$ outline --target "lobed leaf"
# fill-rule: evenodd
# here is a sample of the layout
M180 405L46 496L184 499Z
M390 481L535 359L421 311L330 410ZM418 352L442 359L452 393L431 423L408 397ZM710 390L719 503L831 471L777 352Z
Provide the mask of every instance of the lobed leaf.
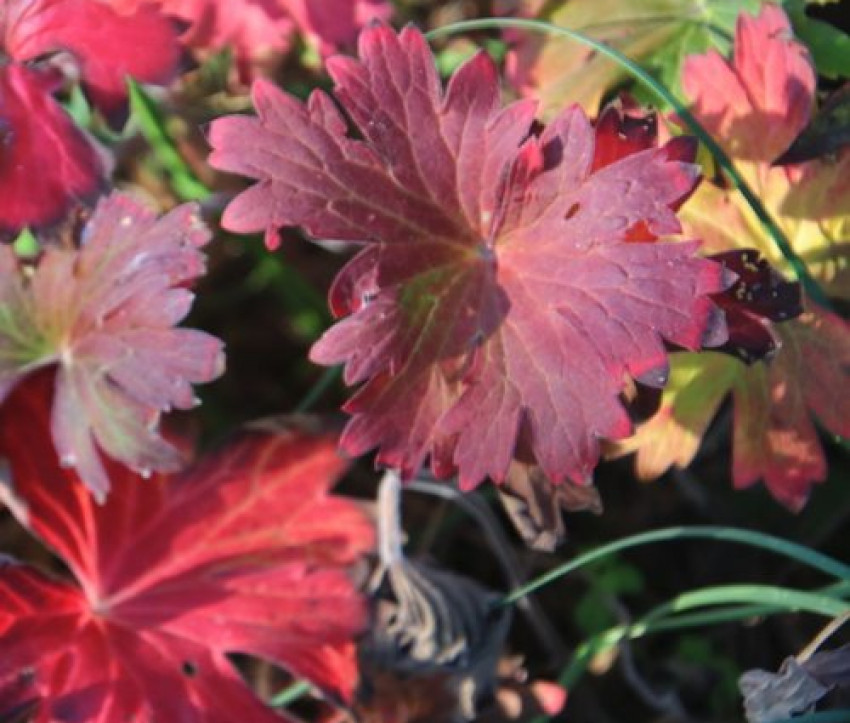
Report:
M81 81L95 105L107 113L119 110L126 99L126 76L130 75L140 82L166 84L176 76L180 57L176 30L152 2L139 3L137 8L116 9L105 0L8 0L0 14L1 43L6 53L17 63L32 61L59 51L69 52L78 65Z
M106 164L99 150L74 124L52 97L64 84L80 81L95 105L113 116L122 109L126 98L125 77L130 74L141 82L167 83L176 75L179 57L176 31L153 4L146 3L131 12L120 12L101 0L6 0L0 7L0 57L5 58L0 69L0 241L14 236L25 226L45 227L60 221L75 204L91 200L102 188Z
M95 149L50 95L56 84L54 79L29 67L10 64L0 68L0 240L5 240L27 225L46 226L60 220L74 198L86 199L94 196L100 189L104 173L103 164Z
M813 484L824 480L828 470L814 420L835 436L850 434L850 397L846 393L850 363L850 324L805 298L806 314L792 321L767 327L780 346L771 360L746 366L739 361L708 355L674 355L672 381L665 393L659 415L638 430L637 436L616 447L619 452L637 450L638 471L645 477L658 476L672 465L687 466L697 453L699 442L723 399L731 392L734 405L732 482L740 489L763 479L771 494L794 511L803 508ZM814 100L814 72L804 48L791 37L790 24L780 8L767 5L758 17L740 16L733 58L728 61L715 54L689 58L682 84L696 101L694 111L734 156L737 165L815 276L830 294L846 299L850 252L846 239L850 230L850 196L846 191L850 172L850 154L844 153L833 161L818 160L780 167L770 165L808 123ZM781 268L786 264L739 193L712 183L702 184L680 214L687 231L704 239L707 250L726 255L751 246ZM762 290L784 295L781 277L757 279Z
M182 456L156 432L160 413L174 408L189 409L197 403L190 384L213 380L224 371L221 342L201 331L172 328L187 315L194 296L184 286L204 272L204 260L199 248L210 238L193 205L180 206L161 219L126 196L115 194L100 202L82 232L79 249L47 248L33 269L22 269L10 248L0 246L0 266L4 271L0 280L0 395L4 394L36 366L56 365L51 437L63 464L75 468L94 494L102 500L110 486L100 451L147 475L151 470L172 471L182 464Z
M38 700L37 723L58 720L111 723L116 720L281 721L249 691L226 656L234 652L257 656L284 666L341 699L349 699L356 678L352 638L366 622L365 607L343 569L372 547L372 529L355 505L327 493L345 465L334 453L333 440L293 429L276 434L249 433L181 475L143 480L125 468L109 464L114 490L105 504L97 505L72 470L62 468L49 440L51 384L48 375L40 373L18 387L0 410L0 451L11 472L0 492L19 521L63 558L76 581L60 581L25 565L0 566L0 712L29 700Z
M654 136L633 153L628 143L617 147L607 126L596 132L579 108L568 109L538 135L532 132L534 105L524 101L501 109L496 68L482 52L456 71L443 92L426 40L418 31L372 27L361 34L358 60L339 57L327 61L338 100L357 128L353 134L331 98L317 90L305 105L260 80L252 92L259 117L228 117L212 123L210 164L260 181L226 207L222 225L240 233L262 231L273 241L280 226L301 225L312 237L348 240L365 247L341 272L330 293L333 312L347 317L324 335L310 353L321 364L346 363L346 382L366 382L345 407L353 415L340 444L353 455L379 446L378 461L412 476L428 457L437 476L459 472L462 486L472 488L487 476L502 482L514 457L537 463L551 480L586 483L599 455L599 439L625 437L631 426L618 398L626 375L663 385L667 360L663 340L696 349L710 336L720 344L726 337L709 296L727 286L721 266L695 256L697 244L633 243L636 229L648 240L680 231L673 209L692 191L698 176L681 142L654 149Z
M393 8L387 0L323 0L319 3L305 0L229 0L223 3L216 0L159 0L164 12L178 19L188 26L182 38L183 42L190 47L202 51L230 48L235 56L242 79L250 79L256 67L275 54L287 51L292 43L292 35L296 30L324 56L354 42L360 29L372 20L388 20ZM148 0L121 0L125 6L142 7Z
M611 45L630 58L638 62L665 86L678 94L681 66L687 56L713 48L725 53L728 49L737 14L743 10L757 10L761 0L740 0L732 4L721 0L643 0L639 3L622 0L574 0L542 3L531 0L503 3L507 12L535 17L585 34ZM590 49L559 38L522 35L512 39L513 46L507 60L508 80L522 95L540 98L547 116L566 104L577 101L590 113L595 113L605 95L628 78L623 69Z

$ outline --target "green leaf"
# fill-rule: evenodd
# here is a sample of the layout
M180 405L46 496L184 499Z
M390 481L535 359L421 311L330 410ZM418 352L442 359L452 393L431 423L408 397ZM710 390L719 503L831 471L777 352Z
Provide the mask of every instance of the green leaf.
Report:
M818 73L826 77L834 79L844 77L850 77L850 37L837 27L827 22L807 16L805 0L784 0L783 6L788 14L797 37L807 45L811 52Z

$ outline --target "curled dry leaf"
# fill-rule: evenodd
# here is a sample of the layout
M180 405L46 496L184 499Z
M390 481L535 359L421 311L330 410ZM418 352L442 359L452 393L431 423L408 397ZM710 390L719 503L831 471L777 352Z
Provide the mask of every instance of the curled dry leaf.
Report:
M776 720L789 718L808 710L836 687L850 688L850 645L836 649L817 652L807 660L799 661L793 657L786 658L777 674L761 670L748 670L741 676L739 684L744 700L746 715L749 723L769 723Z
M55 364L55 390L50 433L63 465L75 468L85 483L101 501L110 487L101 452L142 473L176 470L183 462L179 451L160 437L157 428L160 413L174 408L187 409L197 404L191 385L216 379L223 370L222 342L201 331L173 328L187 315L194 297L185 286L204 272L204 259L200 249L210 238L195 206L183 205L161 218L128 197L116 194L100 202L82 231L78 249L49 247L32 266L21 264L10 247L0 247L0 399L34 368Z
M359 60L337 57L327 61L337 97L363 139L350 136L347 121L327 95L317 90L306 105L259 80L252 91L259 116L219 118L211 127L212 165L259 180L225 209L223 225L234 232L264 232L273 241L280 227L299 225L315 238L348 240L366 246L340 273L330 293L335 315L346 316L313 346L311 359L323 364L346 363L345 381L364 385L345 407L353 415L340 444L354 456L378 446L378 462L414 475L428 457L438 478L457 472L467 490L487 477L502 482L514 457L537 464L555 485L566 479L585 485L599 457L599 439L629 435L630 421L618 398L627 375L662 385L667 375L665 340L690 349L725 341L725 329L710 296L728 285L720 264L696 257L697 243L633 243L632 234L639 230L642 240L680 231L673 208L692 191L698 174L681 141L632 153L601 153L611 134L594 128L579 108L569 108L538 134L533 133L534 103L522 102L502 108L496 67L484 52L466 63L443 90L425 39L417 30L371 27L360 36Z
M61 467L49 441L51 386L49 376L42 371L17 387L0 411L0 454L9 463L0 493L20 522L63 560L74 579L59 579L26 565L4 562L0 571L0 713L36 706L33 722L115 723L119 721L184 721L188 723L279 722L284 719L253 695L227 657L232 653L248 654L279 664L338 699L350 700L356 680L353 638L367 623L366 607L345 569L373 546L372 526L354 503L327 493L344 468L332 438L291 430L274 434L248 433L181 474L142 480L124 467L108 463L114 487L105 505L96 504L73 470Z

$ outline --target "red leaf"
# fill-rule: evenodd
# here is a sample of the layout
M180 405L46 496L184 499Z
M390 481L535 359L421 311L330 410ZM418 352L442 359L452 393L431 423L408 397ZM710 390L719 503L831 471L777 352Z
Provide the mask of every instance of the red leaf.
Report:
M126 76L131 76L140 82L166 84L176 75L179 59L179 46L175 29L152 2L139 3L134 12L120 12L101 0L6 0L6 8L0 12L0 29L4 30L2 42L5 51L17 62L30 61L56 51L69 51L77 61L84 86L97 106L108 112L118 109L126 98Z
M100 202L83 231L79 250L48 248L33 270L20 270L11 249L0 246L0 298L6 309L0 320L0 396L36 365L58 364L51 434L63 464L75 467L87 486L102 500L110 484L97 449L141 472L174 470L182 464L181 454L159 436L156 428L160 412L174 408L189 409L196 403L190 384L213 380L224 370L220 341L200 331L172 328L187 315L194 296L182 286L203 273L204 261L199 249L210 238L193 205L180 206L161 219L129 198L116 194Z
M720 265L694 257L696 244L628 243L629 231L640 224L655 236L679 232L671 207L691 191L698 175L694 166L675 159L681 149L653 148L617 159L594 173L594 130L579 108L568 109L538 137L530 135L534 105L524 102L500 110L497 71L487 55L481 53L456 72L444 94L424 37L411 27L397 35L387 27L374 27L361 34L359 61L339 56L328 61L337 96L365 140L347 137L345 120L328 96L316 91L305 106L261 80L253 88L259 118L233 117L215 121L211 133L214 166L261 180L227 206L222 223L232 231L275 233L280 226L301 225L314 237L360 242L368 245L341 273L330 296L335 310L352 315L329 331L312 349L312 359L324 364L345 363L348 383L368 381L346 408L354 414L341 443L350 454L380 446L379 461L412 475L430 453L436 474L459 470L462 485L471 488L487 476L501 482L515 453L532 457L555 483L568 478L584 483L597 460L599 437L617 438L629 434L629 420L618 399L626 374L662 383L667 362L663 339L691 348L699 346L712 321L714 306L706 295L724 288Z
M0 453L8 459L12 482L2 493L19 520L63 558L74 575L77 585L58 581L24 565L0 567L0 712L34 696L43 700L37 721L71 720L110 723L121 720L222 722L281 720L249 693L225 655L243 653L273 661L342 698L350 697L355 677L352 638L365 624L365 607L342 568L372 547L371 525L352 503L326 493L345 465L334 453L332 440L292 429L275 435L252 433L183 474L144 481L118 465L110 465L114 488L106 504L97 506L72 471L60 468L54 451L41 441L48 439L50 384L43 373L20 385L0 411Z
M0 58L9 58L13 62L0 64L0 238L14 234L26 226L46 226L61 220L72 205L96 194L105 171L95 148L50 96L60 87L68 64L54 61L56 51L67 51L78 64L79 75L93 102L107 113L120 110L126 97L126 77L130 75L143 82L166 83L176 75L180 51L175 30L154 5L145 4L132 13L120 13L99 0L5 0L0 7Z
M43 226L59 221L73 200L93 196L100 186L103 173L102 165L94 148L50 95L56 82L47 75L23 66L11 64L0 68L0 236L9 235L28 225Z

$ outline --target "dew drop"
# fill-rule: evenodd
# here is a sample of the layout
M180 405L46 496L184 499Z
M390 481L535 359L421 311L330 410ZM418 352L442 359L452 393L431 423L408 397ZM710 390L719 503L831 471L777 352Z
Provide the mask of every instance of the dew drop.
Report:
M60 458L60 466L64 468L74 468L77 464L77 460L76 456L72 453L65 453Z

